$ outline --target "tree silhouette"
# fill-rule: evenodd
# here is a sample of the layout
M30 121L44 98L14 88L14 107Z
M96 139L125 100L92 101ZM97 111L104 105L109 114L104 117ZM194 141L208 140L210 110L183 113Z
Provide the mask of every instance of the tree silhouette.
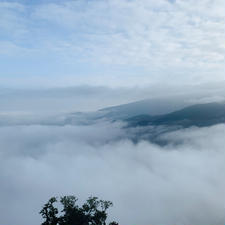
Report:
M50 198L48 202L44 206L40 212L44 220L43 225L106 225L107 213L107 209L113 205L112 202L100 200L96 197L90 197L80 208L77 204L78 199L74 196L65 196L61 197L59 202L56 197ZM62 205L62 209L59 217L58 215L59 209L54 206L56 203L60 203ZM115 221L108 224L111 225L119 225Z
M57 225L58 223L58 217L57 219L58 209L53 206L53 205L56 201L57 203L57 199L54 197L50 198L49 200L44 206L40 212L40 213L45 220L42 224L43 225Z

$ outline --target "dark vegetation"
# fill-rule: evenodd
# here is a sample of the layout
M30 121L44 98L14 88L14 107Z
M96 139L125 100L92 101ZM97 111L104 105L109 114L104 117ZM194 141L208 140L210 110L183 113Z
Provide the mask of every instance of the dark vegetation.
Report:
M50 198L48 202L44 205L40 213L44 220L43 225L106 225L107 216L107 212L108 208L112 206L112 202L100 200L96 197L91 197L80 207L77 203L77 198L73 196L64 196L59 200L55 197ZM112 222L108 225L120 225L116 222ZM61 210L58 209L56 205L61 206Z

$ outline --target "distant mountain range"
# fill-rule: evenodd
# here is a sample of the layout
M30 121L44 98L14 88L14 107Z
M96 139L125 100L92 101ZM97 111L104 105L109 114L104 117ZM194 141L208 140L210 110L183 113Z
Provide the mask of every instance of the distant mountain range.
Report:
M79 112L55 115L41 115L43 116L30 115L4 114L0 115L0 126L23 125L32 125L36 124L41 125L57 126L72 125L90 125L104 120L113 122L117 121L121 121L125 124L124 128L141 127L147 129L143 127L170 127L169 130L174 129L174 127L186 128L192 126L199 126L197 127L209 126L221 123L225 123L225 102L215 102L203 104L190 105L190 102L185 102L175 99L174 101L163 99L148 99L150 100L145 100L122 105L105 108L94 112Z
M183 127L198 126L198 127L209 126L221 123L225 123L225 102L219 102L221 103L213 102L215 103L200 104L189 106L177 111L162 115L152 116L148 114L140 115L126 119L127 123L128 121L129 126L163 126L161 125L168 126L179 126Z
M161 115L152 116L148 114L144 114L132 117L125 119L126 123L125 129L127 130L127 135L132 141L136 143L142 140L150 141L153 143L161 145L165 145L169 142L164 134L175 131L185 128L194 127L205 127L223 123L225 123L225 102L219 102L221 103L214 102L216 103L200 104L194 105L186 107L182 109L169 113Z
M225 102L216 102L203 104L199 104L183 107L184 103L171 102L161 101L158 103L151 100L145 100L141 101L117 106L113 107L105 108L95 112L85 113L72 113L65 116L63 121L61 121L61 125L70 124L75 124L86 125L90 124L95 123L100 120L107 120L112 122L119 121L125 122L128 125L125 127L135 127L158 126L181 127L186 128L191 126L195 126L200 127L209 126L221 123L225 123Z
M173 99L175 100L167 99L159 99L155 98L157 99L147 99L126 104L110 107L99 110L98 113L105 117L113 119L128 119L128 118L136 116L145 114L150 115L160 115L172 112L180 109L190 105L190 103L185 102L180 99Z

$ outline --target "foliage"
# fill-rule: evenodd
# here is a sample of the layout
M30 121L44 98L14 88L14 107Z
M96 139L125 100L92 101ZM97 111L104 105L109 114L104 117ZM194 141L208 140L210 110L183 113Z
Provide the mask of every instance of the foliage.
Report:
M44 221L41 225L106 225L107 213L107 209L112 206L112 202L100 200L96 197L90 197L80 208L77 204L78 199L74 196L64 196L58 201L56 197L50 198L48 202L44 206L40 212L41 216L43 217ZM59 211L57 207L54 206L59 202L62 206L62 210L59 216ZM119 225L115 221L108 224L111 225Z

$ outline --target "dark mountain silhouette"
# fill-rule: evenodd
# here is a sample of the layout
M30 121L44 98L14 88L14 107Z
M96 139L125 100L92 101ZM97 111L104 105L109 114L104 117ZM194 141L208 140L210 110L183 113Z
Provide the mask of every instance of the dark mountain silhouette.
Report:
M173 99L175 100L167 99L161 99L157 98L155 99L147 99L143 100L115 106L104 108L98 111L99 115L100 113L105 117L111 119L128 119L128 118L144 114L159 115L166 114L164 113L169 113L182 108L186 106L190 105L190 102L189 104L179 99Z
M205 126L209 126L221 123L225 123L225 102L220 102L222 103L213 102L215 103L199 104L190 106L174 112L162 115L153 116L149 115L141 115L133 117L130 118L126 120L128 122L129 126L150 126L148 125L157 126L163 125L168 126L180 126L185 127L196 126L201 127Z

